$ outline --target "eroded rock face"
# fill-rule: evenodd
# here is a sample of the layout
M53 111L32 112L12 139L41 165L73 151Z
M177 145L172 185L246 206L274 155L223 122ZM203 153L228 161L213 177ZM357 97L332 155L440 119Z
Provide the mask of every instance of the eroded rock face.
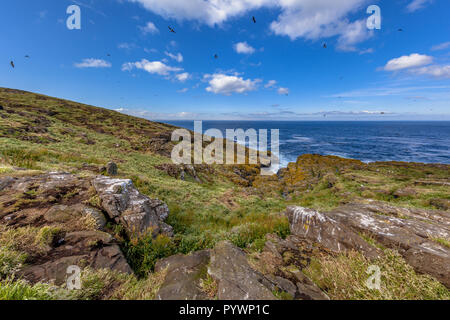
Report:
M361 251L367 258L376 258L380 254L376 248L370 245L356 233L344 224L340 223L331 217L318 212L314 210L301 207L292 206L287 208L286 214L289 218L291 233L296 236L305 238L320 244L326 248L338 253L348 250L354 250Z
M450 249L434 240L439 239L450 239L450 228L447 227L450 220L436 212L428 211L428 219L421 215L417 218L414 218L417 213L411 212L404 215L408 218L403 219L391 216L383 212L384 207L379 205L377 214L373 213L373 204L369 211L366 204L351 204L337 209L326 214L341 223L349 226L353 229L373 236L379 242L389 248L396 249L417 272L430 274L450 289ZM437 216L441 218L437 221L430 218Z
M146 196L141 194L134 186L131 180L123 179L112 179L104 176L100 176L91 181L98 194L102 202L102 206L108 214L110 218L123 225L130 236L140 236L145 235L150 232L155 236L162 233L172 236L173 232L172 228L163 221L168 217L169 210L166 204L159 200L155 199L151 199Z
M207 300L208 296L204 292L200 290L201 280L206 274L208 264L210 257L210 253L208 250L204 250L188 255L182 255L180 254L158 261L155 267L155 272L160 272L166 270L167 274L161 287L157 294L157 299L162 300Z
M374 258L381 252L361 239L360 234L369 235L385 247L397 250L417 272L426 273L434 277L446 286L450 288L450 249L439 243L436 239L450 239L450 234L448 213L434 210L428 210L397 208L381 203L371 202L369 203L356 203L343 206L330 212L322 213L313 210L300 207L289 207L287 213L290 223L291 231L294 236L316 242L333 251L338 252L345 250L354 250L362 252L366 257Z
M263 275L251 268L247 261L246 256L244 252L227 241L218 243L211 254L211 260L208 272L212 277L218 281L218 298L221 300L274 300L275 298L270 289L270 283Z
M64 284L68 276L67 271L69 266L77 266L81 269L88 267L95 269L108 269L131 274L132 270L129 266L118 245L109 234L98 231L80 231L68 233L59 240L60 244L51 248L46 257L37 257L35 262L31 265L24 268L20 273L24 278L32 282L52 282L58 285Z
M46 174L20 177L0 178L0 224L8 230L29 227L39 231L45 227L55 233L49 244L38 250L34 244L22 249L30 255L25 266L19 273L23 278L32 282L53 282L59 285L64 283L67 278L67 268L72 265L82 268L89 267L95 269L108 269L126 273L133 273L119 247L119 243L109 234L104 232L108 221L122 224L130 235L140 236L151 229L154 235L161 233L172 234L172 228L163 222L168 216L168 207L159 200L153 200L139 193L129 180L119 180L101 176L93 178L81 177L66 173L51 172ZM90 200L97 195L101 200L102 207L93 207ZM96 195L92 186L95 186Z
M202 284L208 275L215 281L213 291L217 299L222 300L272 300L277 298L274 293L293 299L318 300L325 300L329 299L320 289L298 270L289 271L285 273L275 272L262 273L249 263L249 256L230 242L226 241L217 244L214 249L199 251L186 256L180 254L158 261L155 267L155 272L166 272L164 281L157 295L158 300L204 300L213 298L210 292L202 291ZM279 256L269 263L276 268L284 265L283 261L289 264L293 262L285 259L277 252L283 253L283 245L279 243L284 241L275 236L276 240L268 241L267 245L273 244L272 248ZM299 254L294 259L300 260L305 259L305 255ZM299 251L295 247L298 243L290 249ZM285 241L290 244L293 242Z

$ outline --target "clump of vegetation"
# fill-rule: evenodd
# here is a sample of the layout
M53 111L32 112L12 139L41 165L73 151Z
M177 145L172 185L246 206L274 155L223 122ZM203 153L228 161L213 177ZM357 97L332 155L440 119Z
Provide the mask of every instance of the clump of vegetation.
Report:
M333 299L338 300L425 300L450 299L450 291L438 281L427 275L417 274L409 264L395 251L387 249L382 257L370 262L360 253L354 251L336 256L321 256L313 258L310 265L302 271ZM381 273L380 290L374 289L370 289L366 284L370 276L367 272L372 265L379 266Z
M133 242L127 243L124 249L127 259L130 265L139 277L145 277L150 272L154 270L154 267L157 260L176 254L177 250L174 240L164 235L159 235L154 239L150 233L149 235Z
M57 293L58 290L50 285L38 283L39 284L32 285L23 280L5 280L0 282L0 300L61 300Z
M21 269L27 258L27 254L13 250L9 248L0 246L0 280L9 277L14 277L17 272Z
M448 239L438 238L433 238L432 240L448 248L450 248L450 241L446 240Z
M200 280L200 289L207 295L209 299L213 300L217 297L218 289L218 282L207 273L205 277L201 279Z
M54 243L56 238L60 235L61 235L62 230L59 228L52 227L48 226L43 226L45 227L40 228L35 238L35 244L41 247L45 247L50 246Z

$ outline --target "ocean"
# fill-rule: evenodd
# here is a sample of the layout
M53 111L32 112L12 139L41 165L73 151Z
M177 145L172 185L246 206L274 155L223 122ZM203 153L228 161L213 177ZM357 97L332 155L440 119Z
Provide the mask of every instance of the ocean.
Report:
M290 162L295 162L298 156L305 154L333 155L345 158L357 159L367 163L379 161L395 161L450 164L450 122L402 122L398 121L374 122L328 122L266 121L203 121L203 133L210 128L220 129L225 134L226 129L280 129L280 164L283 168ZM193 130L194 126L194 121L162 121L166 123Z

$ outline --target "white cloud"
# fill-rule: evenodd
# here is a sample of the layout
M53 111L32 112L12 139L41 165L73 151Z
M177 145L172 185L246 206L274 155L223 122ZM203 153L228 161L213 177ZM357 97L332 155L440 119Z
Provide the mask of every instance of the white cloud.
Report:
M205 79L209 79L209 87L206 88L206 91L211 92L217 94L231 95L233 93L239 93L241 94L256 90L257 88L257 84L261 81L257 79L255 80L248 79L244 80L243 78L236 75L214 74L212 75L205 75Z
M389 71L396 71L413 68L419 67L433 63L433 57L425 55L415 53L408 56L404 56L390 60L383 69Z
M265 86L265 88L272 88L276 86L277 85L277 81L273 80L270 80Z
M289 89L287 88L280 87L278 90L278 94L283 95L289 95Z
M180 63L183 62L184 59L181 53L176 54L176 55L169 52L165 52L165 55L169 57L174 60L175 60Z
M371 33L368 31L365 18L348 24L344 23L338 39L338 49L345 51L358 51L355 47L356 44L362 42L370 37Z
M88 58L90 59L82 59L84 60L80 63L76 63L75 66L78 68L109 68L112 66L111 63L108 62L104 60L100 59Z
M438 66L440 65L431 65L433 66L428 66L415 69L411 71L413 73L419 75L426 75L431 76L437 78L450 78L450 65Z
M159 29L157 28L153 22L149 22L144 26L139 27L141 31L145 34L155 34L159 33Z
M444 50L448 48L450 48L450 41L448 42L446 42L432 47L431 50L433 51Z
M178 72L183 70L184 69L169 66L160 61L154 61L152 62L145 59L142 60L137 62L129 62L122 65L122 71L129 71L135 68L138 69L143 70L149 73L154 74L165 76L169 75L172 72Z
M186 72L185 73L181 73L176 75L176 77L180 82L184 82L190 78L190 74Z
M187 88L183 88L183 89L176 91L179 93L184 93L188 92L189 89Z
M141 5L145 8L167 19L186 20L191 20L206 24L210 26L219 25L232 18L242 16L248 12L262 8L272 8L280 11L278 18L270 24L270 28L276 35L288 36L293 40L298 38L317 39L327 37L339 36L342 48L350 49L352 45L371 36L367 28L362 28L363 21L352 22L347 19L349 15L359 9L364 10L364 6L370 4L371 0L241 0L170 0L127 0Z
M252 47L246 42L240 42L234 45L234 47L235 51L240 54L253 54L255 51L256 50Z
M128 50L137 48L137 45L133 43L129 43L123 42L125 43L120 43L118 46L119 49L123 49Z
M419 10L423 8L428 4L432 2L432 0L413 0L407 7L407 8L409 12L413 12Z

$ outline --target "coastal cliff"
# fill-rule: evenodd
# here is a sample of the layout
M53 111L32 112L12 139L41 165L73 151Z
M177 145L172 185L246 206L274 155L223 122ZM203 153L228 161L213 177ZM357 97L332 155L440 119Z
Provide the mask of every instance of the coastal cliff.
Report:
M174 165L169 158L172 149L171 134L175 127L125 115L112 111L13 89L0 89L0 299L363 299L450 299L450 165L390 162L369 163L329 156L303 155L273 176L260 176L260 166L240 165ZM74 264L82 269L80 290L67 290L67 268ZM370 266L377 266L381 272L381 288L377 291L366 286Z

